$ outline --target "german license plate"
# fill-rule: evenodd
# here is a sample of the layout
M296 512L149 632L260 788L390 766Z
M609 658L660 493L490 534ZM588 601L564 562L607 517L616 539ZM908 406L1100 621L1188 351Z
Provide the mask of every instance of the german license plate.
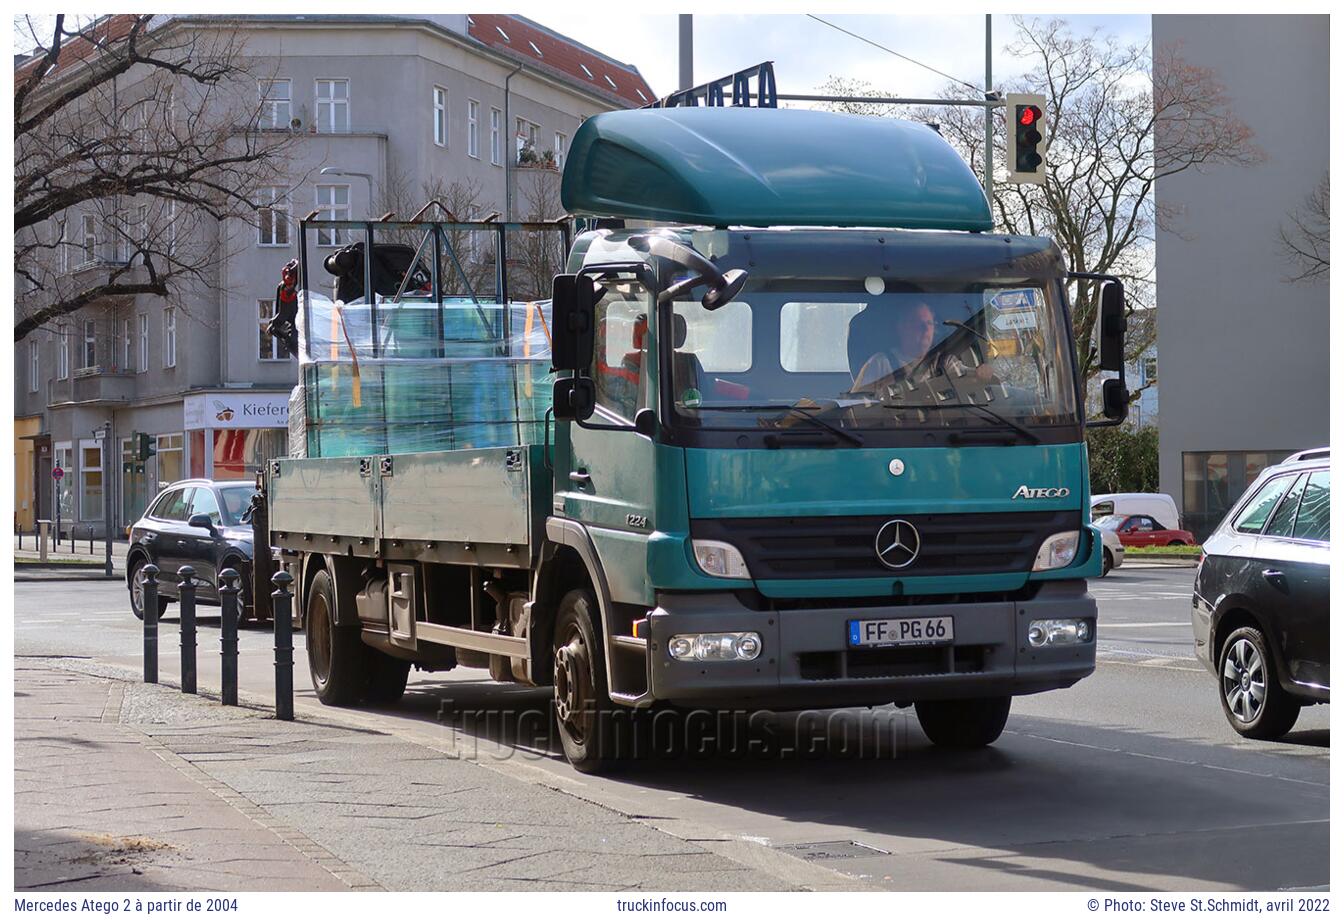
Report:
M848 620L849 647L911 646L951 644L954 640L953 617L949 616L869 620Z

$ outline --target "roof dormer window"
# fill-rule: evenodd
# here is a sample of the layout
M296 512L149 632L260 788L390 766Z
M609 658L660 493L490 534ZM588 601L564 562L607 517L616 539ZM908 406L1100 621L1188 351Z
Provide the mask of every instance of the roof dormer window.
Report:
M544 57L541 51L535 43L530 40L528 43L533 52L540 58Z
M643 101L647 102L648 98L640 88L636 88L636 92Z
M581 63L580 66L586 76L590 79L594 79L594 76L591 70L586 65Z
M500 26L496 26L496 30L503 39L504 41L512 43L509 36Z
M604 78L610 87L615 91L618 87L609 75L604 74Z

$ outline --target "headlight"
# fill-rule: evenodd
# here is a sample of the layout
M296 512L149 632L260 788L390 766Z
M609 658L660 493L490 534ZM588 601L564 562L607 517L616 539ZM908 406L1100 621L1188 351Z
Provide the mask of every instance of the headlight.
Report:
M1027 637L1030 645L1037 648L1048 646L1071 645L1083 644L1091 641L1093 633L1091 621L1082 619L1048 619L1030 621Z
M678 635L670 639L667 646L670 656L679 660L719 661L753 660L759 656L762 646L760 634L753 632L736 632Z
M741 553L732 545L724 542L708 540L692 540L692 546L697 565L706 574L719 577L739 579L747 579L751 577Z
M1077 552L1080 535L1079 531L1067 531L1051 535L1043 543L1036 556L1032 571L1041 571L1062 568L1072 563Z

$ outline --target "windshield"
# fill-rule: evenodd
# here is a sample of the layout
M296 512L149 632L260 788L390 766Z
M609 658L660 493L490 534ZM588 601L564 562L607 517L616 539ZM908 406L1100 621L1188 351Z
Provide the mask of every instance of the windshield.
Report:
M225 525L234 526L238 525L250 502L252 496L256 490L252 484L234 486L225 486L218 488L222 506L221 515Z
M680 423L702 428L791 428L814 429L802 415L811 414L839 428L857 430L914 428L1007 429L1077 423L1075 394L1060 303L1053 282L946 282L921 285L875 276L844 279L754 278L734 302L712 313L691 300L674 304L675 315L684 319L685 337L673 351L672 408Z
M1127 517L1126 515L1115 514L1111 514L1100 517L1093 521L1093 525L1101 529L1112 530L1117 530Z

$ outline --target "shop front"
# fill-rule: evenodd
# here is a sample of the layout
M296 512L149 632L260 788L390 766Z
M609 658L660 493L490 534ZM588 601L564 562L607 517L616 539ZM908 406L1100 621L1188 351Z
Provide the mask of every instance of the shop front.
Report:
M186 432L189 476L219 480L252 480L267 459L287 456L288 393L222 391L185 396L183 406L184 427Z

